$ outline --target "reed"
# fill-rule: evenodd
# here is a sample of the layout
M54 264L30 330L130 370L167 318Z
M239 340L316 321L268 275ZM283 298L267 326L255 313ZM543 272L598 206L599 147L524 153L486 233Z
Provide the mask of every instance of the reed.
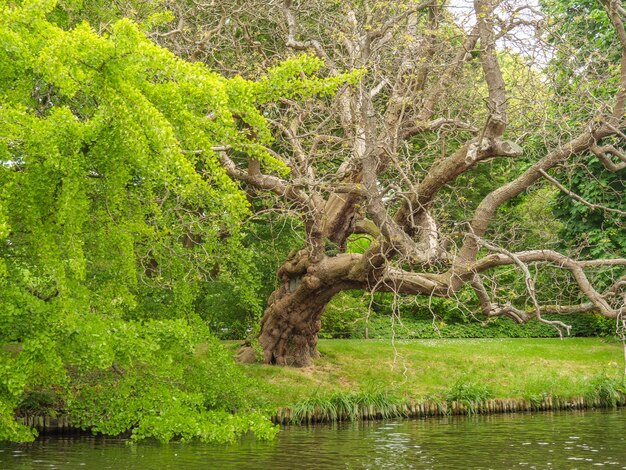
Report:
M584 396L586 401L600 407L607 408L615 408L621 402L626 391L626 384L624 380L620 380L613 377L609 377L604 374L599 374L588 380L588 388Z

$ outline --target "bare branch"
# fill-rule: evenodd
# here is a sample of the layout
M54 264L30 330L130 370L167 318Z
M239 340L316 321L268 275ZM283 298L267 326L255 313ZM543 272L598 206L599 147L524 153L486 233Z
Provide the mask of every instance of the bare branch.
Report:
M401 139L405 140L413 136L426 132L431 132L439 130L443 128L449 128L462 130L466 130L470 132L476 133L480 130L469 123L461 121L457 119L439 118L423 124L417 124L412 127L404 128L400 135Z
M292 4L292 0L283 0L283 13L288 25L288 29L287 46L297 50L305 51L306 50L313 49L320 58L324 60L329 69L334 72L338 72L338 69L320 42L316 40L300 41L296 39L297 33L297 22L295 14L291 8Z
M501 137L507 125L507 101L504 81L496 55L495 48L495 35L493 27L494 20L493 15L494 8L497 4L497 0L474 0L474 4L480 41L480 47L481 61L489 94L489 113L485 134L488 138Z
M626 154L611 145L607 145L600 147L595 145L590 148L592 153L597 156L601 163L610 171L615 172L626 168ZM610 154L615 156L621 160L620 164L616 164L605 154Z
M429 7L433 8L433 4L437 1L428 0L416 5L406 7L404 11L396 15L389 18L378 28L369 32L366 37L369 42L371 42L385 35L391 28L395 27L408 17L414 14L424 10Z

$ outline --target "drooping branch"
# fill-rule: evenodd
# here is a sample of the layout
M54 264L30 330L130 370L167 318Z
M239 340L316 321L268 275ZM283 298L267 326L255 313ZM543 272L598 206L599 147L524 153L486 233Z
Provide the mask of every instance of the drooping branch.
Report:
M508 316L519 323L524 323L534 318L534 306L532 311L528 312L513 306L508 302L503 304L492 301L484 285L480 276L476 274L469 283L477 295L481 309L484 315L488 317L497 316ZM582 313L599 312L597 305L592 302L583 302L583 303L571 305L540 305L540 313L543 315L574 315ZM623 276L606 289L602 294L602 297L607 298L615 297L618 293L626 284L626 277Z
M494 254L486 256L466 267L462 272L458 271L454 274L460 280L473 278L473 275L498 266L512 264L514 259L516 263L544 262L569 271L576 281L581 292L589 299L602 315L614 319L618 314L605 298L611 293L600 294L592 285L584 271L584 267L597 266L626 266L626 259L594 260L592 264L584 261L577 261L552 250L530 250L511 254ZM476 235L470 235L473 239L477 239Z
M548 320L542 317L541 314L554 313L549 308L541 307L539 308L533 307L533 313L531 314L521 309L514 306L509 302L503 304L497 303L493 303L479 276L475 276L470 284L474 290L478 297L481 310L486 317L494 317L503 316L508 317L520 324L525 323L534 318L543 323L556 327L562 338L564 332L569 335L571 326L557 320ZM592 303L563 307L558 313L565 314L566 310L568 314L581 313L592 311L594 307Z

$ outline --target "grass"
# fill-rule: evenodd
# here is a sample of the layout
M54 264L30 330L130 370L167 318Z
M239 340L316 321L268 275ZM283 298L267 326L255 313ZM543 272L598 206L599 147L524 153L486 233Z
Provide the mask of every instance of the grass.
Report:
M292 423L299 424L308 420L313 416L325 422L334 422L347 419L351 421L359 419L373 410L383 418L391 418L406 415L402 401L396 398L389 396L383 392L335 392L328 396L312 396L299 401L292 406Z
M444 397L447 403L451 403L455 401L465 405L469 414L474 414L478 406L487 400L493 398L493 392L484 384L474 382L469 378L459 378L452 386L451 388L444 393Z
M247 374L257 379L260 384L257 394L269 405L279 407L297 404L308 409L328 404L328 413L340 413L340 396L348 396L354 402L357 396L384 396L396 399L417 401L432 397L445 401L455 400L471 404L490 398L525 398L536 401L546 396L558 396L564 398L579 396L597 397L611 404L618 389L623 386L623 359L622 344L601 338L531 339L458 339L397 341L394 348L389 340L320 340L319 347L322 357L316 360L314 367L302 369L286 368L257 364L241 366ZM234 351L238 344L234 342L228 344Z

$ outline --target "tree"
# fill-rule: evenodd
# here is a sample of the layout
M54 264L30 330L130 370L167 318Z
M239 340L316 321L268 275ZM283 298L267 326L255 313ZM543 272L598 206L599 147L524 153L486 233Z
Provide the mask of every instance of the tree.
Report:
M626 38L623 7L614 0L603 2L621 54L621 66L609 68L610 77L617 85L614 92L595 98L587 120L574 113L570 120L562 97L552 88L545 64L556 43L543 46L551 20L531 4L511 6L506 2L474 0L472 21L464 29L443 2L297 2L287 0L275 3L273 14L260 14L277 22L287 50L309 52L324 60L330 77L348 69L365 71L356 85L343 87L334 100L316 100L303 103L285 99L264 111L279 137L270 150L291 170L283 176L263 170L256 159L237 160L237 154L225 148L220 159L229 176L257 194L273 194L289 213L303 222L306 240L277 271L281 284L271 295L261 323L259 340L267 363L307 366L317 354L317 336L324 307L337 292L351 289L451 298L463 293L464 302L475 302L486 317L505 315L523 323L533 318L545 322L544 313L571 314L593 311L614 319L624 314L625 258L592 259L538 245L517 252L506 249L501 235L506 219L493 223L500 208L539 185L549 184L571 197L572 193L552 176L567 167L575 157L600 148L608 169L621 165L622 154L611 142L623 137L626 80ZM566 299L547 299L535 286L536 273L546 269L562 269L564 282L576 286L578 293ZM513 266L521 276L525 297L514 302L501 299L488 276L502 266ZM467 194L467 182L485 169L491 175L490 188L478 198ZM614 266L608 286L594 285L590 271ZM363 253L350 252L348 240L356 236L367 236L371 243ZM578 49L590 67L605 58L602 52ZM539 50L536 66L529 56L529 44ZM500 183L498 174L504 167L508 181ZM565 322L553 321L554 326L567 330ZM602 82L589 82L589 87L602 87ZM508 51L496 45L504 43Z
M570 119L589 120L595 107L594 101L600 100L615 93L619 85L614 70L620 60L619 41L606 11L601 4L591 1L573 3L556 1L546 1L544 7L554 19L552 37L567 38L567 47L557 47L549 65L554 71L555 86L562 98L561 106L567 109ZM626 155L624 151L623 135L618 134L616 138L606 141L607 145L593 147L586 153L575 159L571 169L563 174L566 187L574 193L575 198L563 191L557 213L564 222L563 235L568 240L574 239L585 255L595 257L617 256L626 251L626 201L623 196L626 182ZM595 50L604 50L603 59L587 65L583 59ZM573 50L585 50L585 55L572 54ZM570 90L581 90L576 95Z
M150 41L140 25L125 18L109 24L101 35L85 22L71 22L52 0L26 0L22 2L0 1L0 439L32 439L32 432L13 421L15 408L32 392L57 390L79 424L116 435L133 426L136 438L155 437L166 441L175 436L224 442L250 430L268 435L276 433L266 416L253 412L232 416L231 411L251 406L242 398L245 379L195 316L194 301L200 284L234 268L244 271L249 260L241 248L241 220L249 214L248 201L220 165L219 152L227 147L235 159L251 158L266 171L285 174L285 165L267 150L272 134L260 108L285 96L295 99L332 93L352 76L340 75L326 79L313 76L322 61L306 54L273 67L257 81L223 77L202 64L186 62ZM208 346L207 362L195 356L198 344Z

